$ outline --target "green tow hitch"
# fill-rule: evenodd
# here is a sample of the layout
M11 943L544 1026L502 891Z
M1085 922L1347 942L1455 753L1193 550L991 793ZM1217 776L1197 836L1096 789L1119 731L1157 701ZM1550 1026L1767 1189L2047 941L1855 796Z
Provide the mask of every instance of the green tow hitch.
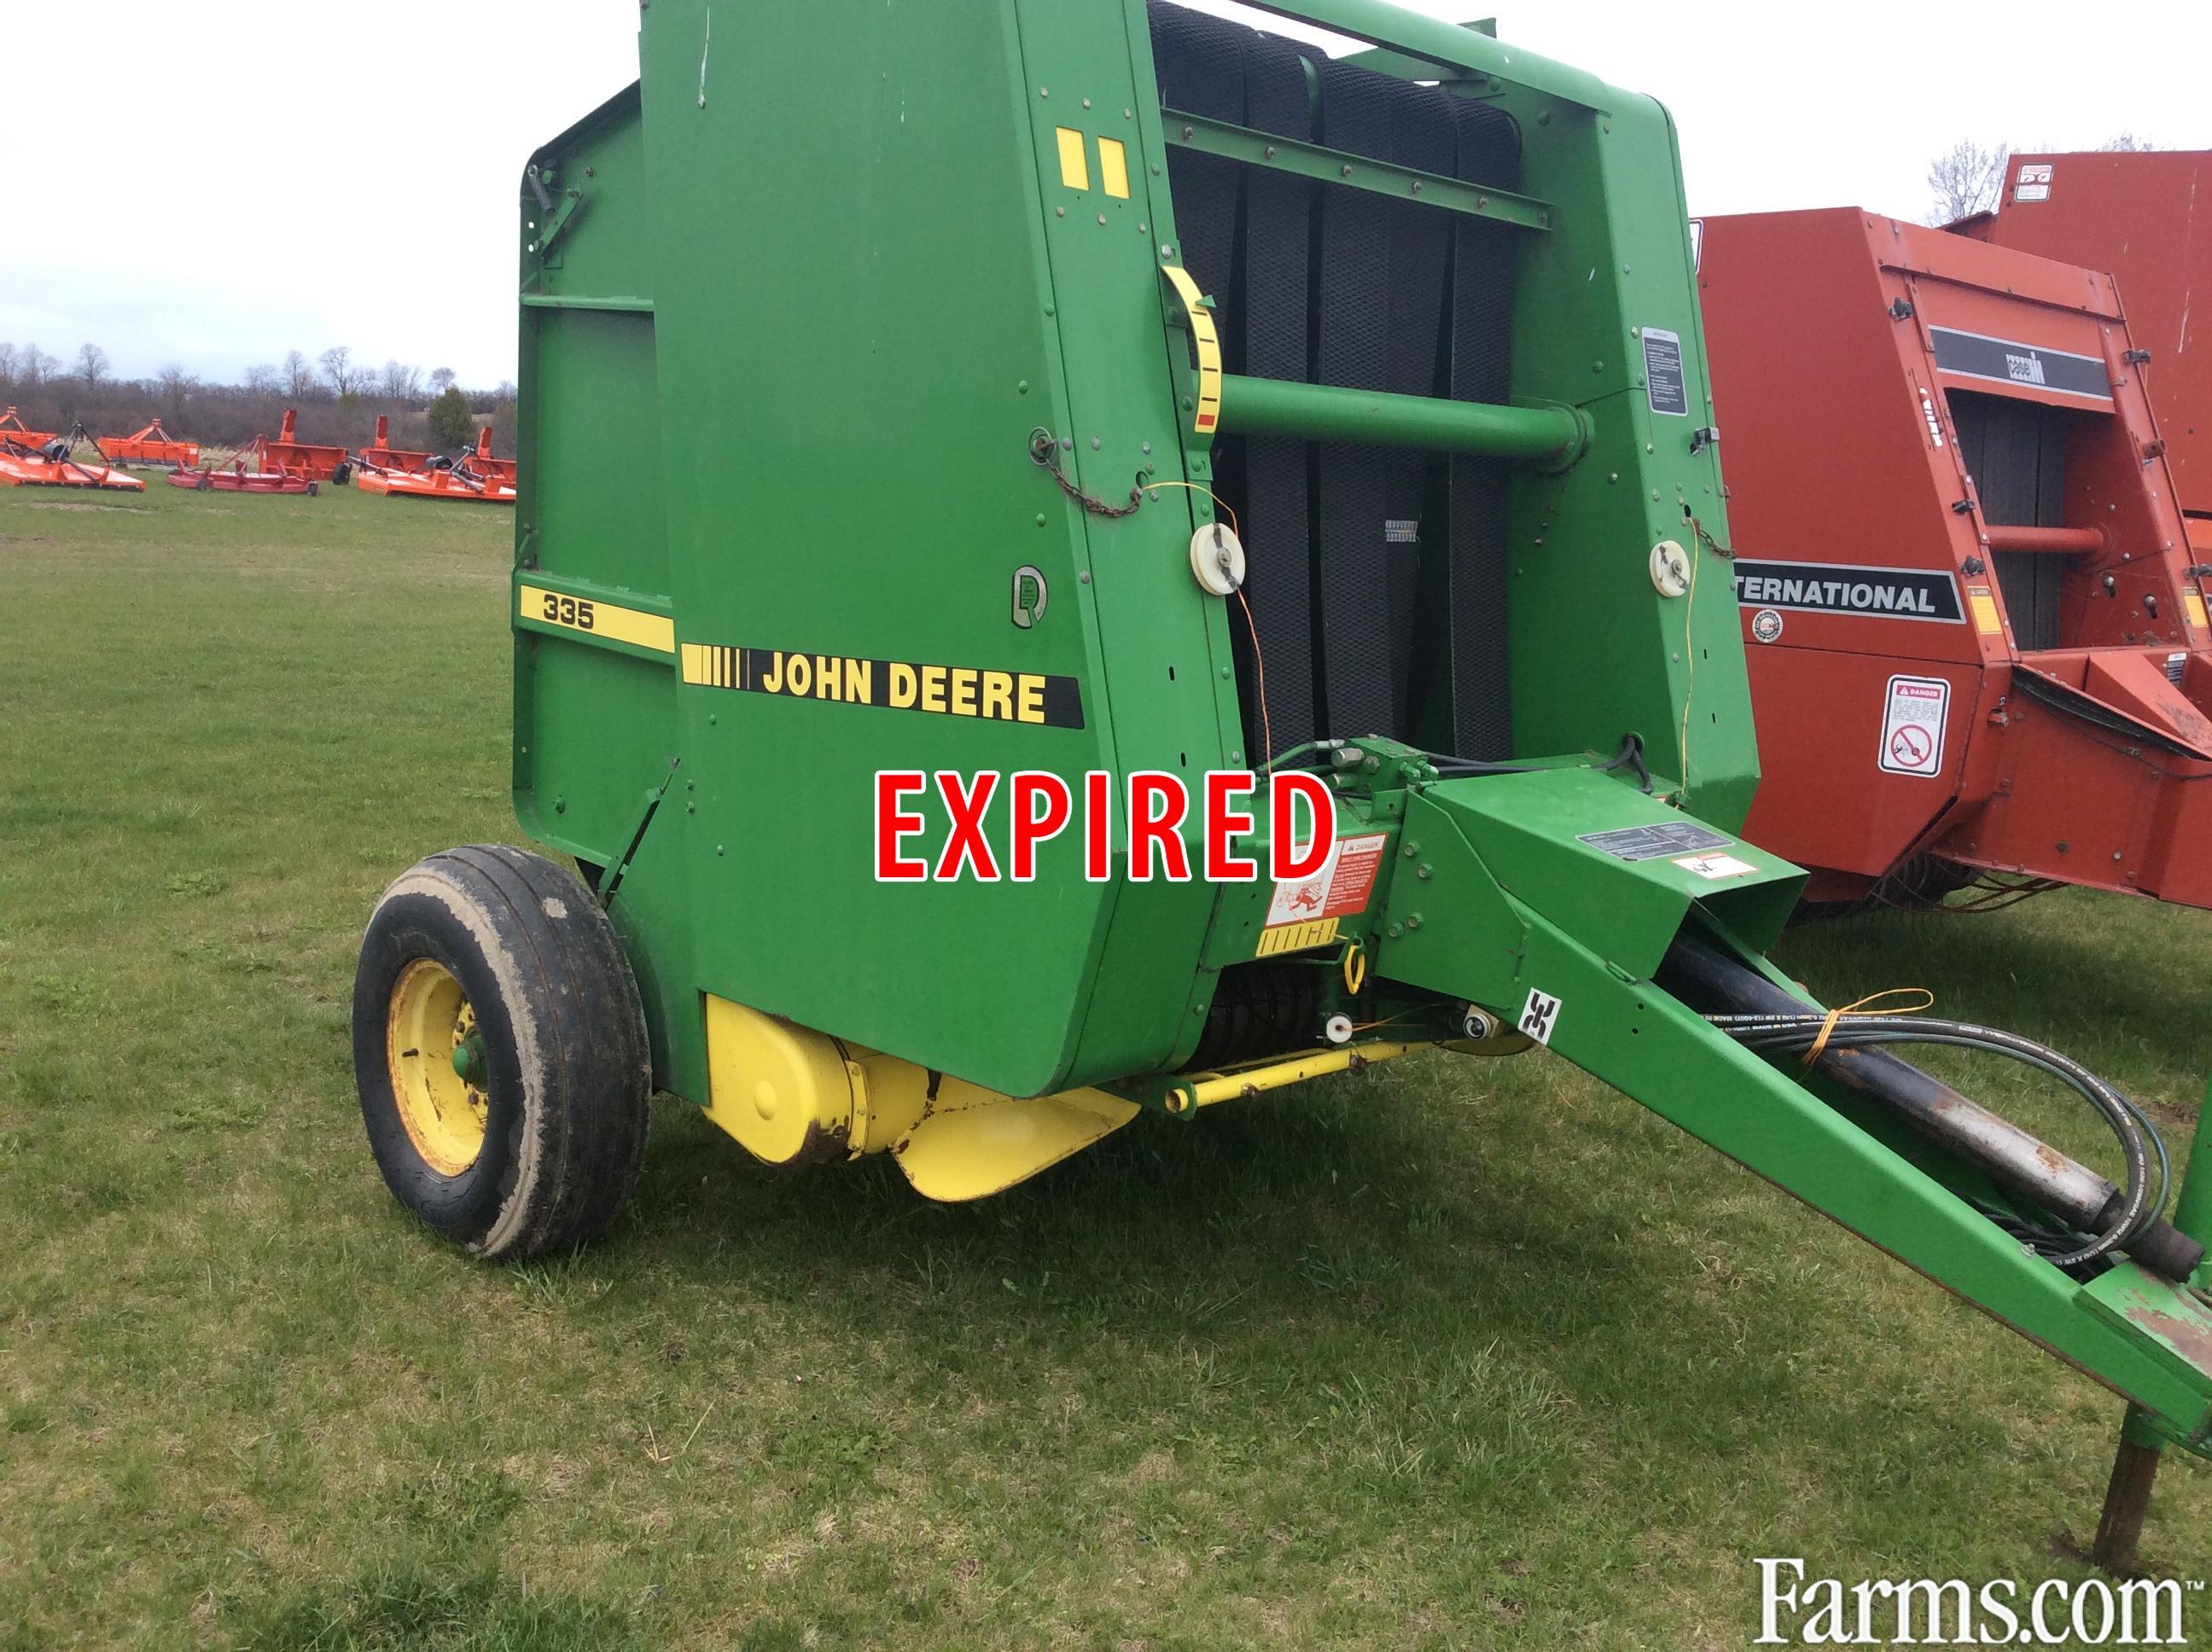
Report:
M2212 1311L2189 1285L2203 1271L2201 1174L2178 1227L2160 1220L2139 1177L2122 1190L1879 1048L1829 1048L1808 1071L1795 1056L1767 1058L1714 1023L1753 1016L1818 1025L1823 1012L1762 959L1801 886L1796 869L1712 831L1611 775L1583 767L1446 780L1417 788L1405 800L1404 835L1419 844L1427 878L1396 879L1375 968L1379 976L1494 1007L1564 1056L2113 1388L2140 1410L2136 1434L2212 1455ZM2093 1239L2110 1253L2067 1272L2038 1250L2071 1254L2069 1236ZM1652 844L1695 846L1703 836L1727 848L1649 853Z

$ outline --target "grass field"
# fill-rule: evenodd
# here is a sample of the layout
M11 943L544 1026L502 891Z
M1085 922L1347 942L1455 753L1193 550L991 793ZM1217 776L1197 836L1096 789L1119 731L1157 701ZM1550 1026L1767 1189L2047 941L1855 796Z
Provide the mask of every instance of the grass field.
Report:
M222 501L156 486L140 501L0 491L0 1648L1273 1647L1729 1647L1757 1634L1755 1555L1805 1556L1814 1575L2070 1577L2095 1517L2120 1406L2100 1389L1547 1055L1486 1066L1427 1058L1177 1125L1149 1118L1031 1184L975 1207L925 1205L887 1163L798 1175L761 1169L684 1104L662 1103L634 1211L604 1248L542 1266L485 1267L430 1240L386 1195L362 1141L345 1030L354 944L378 890L414 858L456 842L516 835L507 799L506 514L362 497ZM1861 919L1796 933L1784 961L1832 997L1910 981L1936 989L1943 1011L2045 1036L2133 1089L2185 1145L2212 1051L2212 917L2071 893L1971 920ZM2145 1561L2184 1577L2212 1573L2212 1473L2177 1462L2159 1489ZM2032 1084L1975 1069L1976 1090L2085 1157L2098 1133Z

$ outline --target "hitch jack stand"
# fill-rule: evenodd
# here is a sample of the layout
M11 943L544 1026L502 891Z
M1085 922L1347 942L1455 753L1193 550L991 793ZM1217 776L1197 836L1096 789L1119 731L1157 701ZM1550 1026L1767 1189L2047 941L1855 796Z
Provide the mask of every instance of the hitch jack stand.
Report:
M2125 1419L2091 1555L2094 1564L2117 1576L2131 1576L2137 1570L2137 1549L2165 1442L2141 1407L2130 1405ZM2194 1144L2172 1218L2174 1226L2201 1242L2212 1236L2212 1083L2208 1083L2205 1103L2200 1112ZM2202 1285L2212 1272L2211 1264L2197 1276Z
M2163 1442L2139 1407L2129 1406L2090 1558L2094 1565L2118 1576L2130 1576L2137 1570L2137 1548L2160 1461Z

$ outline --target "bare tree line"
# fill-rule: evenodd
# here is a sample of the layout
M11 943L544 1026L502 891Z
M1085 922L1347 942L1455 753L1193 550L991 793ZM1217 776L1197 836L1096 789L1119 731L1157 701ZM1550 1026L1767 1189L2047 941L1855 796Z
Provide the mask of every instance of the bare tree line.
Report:
M214 383L173 362L149 379L118 379L105 348L88 341L66 362L33 343L0 342L0 402L18 405L25 423L33 428L65 429L81 422L99 434L123 434L158 417L172 435L219 446L236 445L275 430L286 407L300 409L303 439L356 446L369 440L379 415L392 419L394 444L418 448L431 446L427 410L434 400L456 388L459 376L448 366L425 369L395 359L376 367L357 361L349 347L337 344L313 357L295 348L278 362L250 367L236 384ZM501 452L512 452L514 385L504 382L491 390L459 390L471 416L491 420Z

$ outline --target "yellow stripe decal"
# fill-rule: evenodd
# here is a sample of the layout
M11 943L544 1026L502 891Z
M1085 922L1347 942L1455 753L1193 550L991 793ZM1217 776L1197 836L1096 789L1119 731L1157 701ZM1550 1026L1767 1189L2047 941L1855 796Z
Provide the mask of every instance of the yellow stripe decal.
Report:
M2197 589L2185 589L2184 597L2190 623L2198 629L2212 629L2212 618L2208 618L2205 599Z
M1968 591L1969 604L1978 633L1985 635L2002 635L2003 629L2002 620L1995 599L1988 587L1970 587Z
M1091 188L1085 134L1067 127L1058 127L1056 132L1062 184L1070 190L1086 191Z
M682 649L682 678L687 684L741 690L755 686L745 679L745 650L734 647L686 643Z
M1111 197L1127 200L1131 195L1125 145L1119 140L1102 137L1099 141L1102 185L1105 193Z
M518 590L518 616L523 618L665 653L676 653L673 621L665 616L524 584Z
M1256 957L1263 958L1328 944L1338 938L1341 920L1334 918L1310 920L1265 928L1260 938Z
M1218 339L1211 311L1205 307L1203 295L1187 270L1176 266L1164 266L1164 272L1175 288L1186 310L1197 347L1199 386L1192 428L1196 434L1211 436L1218 428L1222 390L1222 360Z

